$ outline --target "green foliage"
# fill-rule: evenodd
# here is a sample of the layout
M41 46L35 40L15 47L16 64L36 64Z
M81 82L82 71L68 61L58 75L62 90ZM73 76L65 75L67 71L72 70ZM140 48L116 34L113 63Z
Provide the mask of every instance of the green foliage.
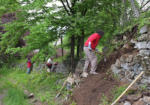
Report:
M113 95L113 100L111 101L113 101L119 97L121 93L125 90L127 86L121 86L114 88L114 89L112 93Z
M107 97L104 95L103 95L101 100L101 104L99 105L108 105L109 103Z
M69 105L77 105L74 101Z
M4 97L3 102L5 105L30 105L27 101L27 97L25 100L25 95L22 90L21 90L17 88L9 88L6 96Z
M116 87L112 90L113 98L112 96L112 101L111 102L107 99L109 98L104 95L102 97L100 105L108 105L112 103L114 100L115 102L115 98L116 100L120 95L126 88L128 86L118 86L120 87Z
M0 3L0 15L1 17L4 13L9 12L13 12L19 9L20 7L19 2L16 1L18 0L1 0ZM15 7L15 8L14 9L14 7Z
M147 85L145 84L140 86L140 90L143 91L147 89Z
M140 15L142 16L139 18L139 30L142 26L146 25L150 25L150 11L149 11L147 12L146 12Z
M15 95L16 97L21 97L17 99L23 100L21 101L24 102L25 102L24 97L22 93L24 90L28 90L30 92L34 93L35 97L37 97L40 101L49 103L51 105L57 105L57 103L55 103L54 99L56 95L62 86L63 82L65 78L66 77L62 74L50 73L44 72L46 71L39 72L35 72L33 71L30 75L26 74L26 70L21 70L18 68L9 68L5 66L6 67L1 68L0 71L0 90L9 90L10 88L10 93L7 93L11 96L11 94L14 92L16 92L16 94L12 95L12 97L8 97L6 95L6 100L5 102L10 99L11 100L7 102L12 102L14 100L19 102L15 105L20 105L18 104L21 102L16 99L15 100ZM64 95L59 97L63 98L69 93L64 88L63 93ZM21 105L27 105L25 104L20 104Z
M146 14L142 14L140 19L143 19L138 23L139 19L135 19L131 10L131 6L129 0L124 3L122 1L114 0L108 1L110 0L85 0L81 1L73 0L68 0L70 5L67 5L67 2L63 0L60 2L60 0L55 1L59 1L61 5L56 5L49 7L46 6L47 4L52 2L52 0L42 0L44 1L36 0L31 1L29 0L20 0L22 1L14 0L3 0L0 4L0 11L1 9L0 16L1 16L5 13L16 13L17 20L1 25L5 27L6 34L1 35L0 46L1 46L0 53L11 55L18 54L24 57L34 50L38 48L41 52L33 57L33 61L44 61L47 56L51 56L55 55L55 49L58 49L52 44L56 41L62 36L64 40L64 44L60 46L66 49L70 49L70 46L76 46L70 50L76 51L75 54L80 49L76 50L79 43L80 43L79 47L82 48L83 44L87 37L99 29L102 29L105 33L104 37L100 41L99 48L106 46L111 47L110 42L114 38L116 34L124 32L131 29L134 24L140 23L140 27L146 23L149 23L149 20L145 19L149 17L149 12ZM20 40L25 40L27 44L23 47L18 45ZM74 36L75 41L75 45L69 44L74 40L70 37ZM24 36L25 32L30 32L30 35ZM65 9L62 3L64 3L67 9ZM120 20L126 20L127 20L123 22ZM81 41L78 39L82 39ZM127 17L129 18L124 18Z

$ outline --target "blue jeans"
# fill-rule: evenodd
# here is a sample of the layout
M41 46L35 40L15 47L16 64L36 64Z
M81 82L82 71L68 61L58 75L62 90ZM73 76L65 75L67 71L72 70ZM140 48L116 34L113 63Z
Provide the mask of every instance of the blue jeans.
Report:
M27 68L27 74L30 74L31 70L31 68Z

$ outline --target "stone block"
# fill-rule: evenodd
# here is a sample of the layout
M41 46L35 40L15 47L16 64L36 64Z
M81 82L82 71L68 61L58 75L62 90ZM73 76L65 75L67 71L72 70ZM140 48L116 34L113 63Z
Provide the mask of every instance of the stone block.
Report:
M150 39L148 34L143 34L139 36L137 40L141 42L141 41L145 41L150 40Z
M139 42L135 43L135 48L140 49L146 49L147 47L147 42L145 41L143 42Z
M139 100L142 96L142 94L131 94L133 95L128 95L127 98L127 100L131 101L129 102L134 102Z
M144 102L148 104L150 104L150 96L144 96L143 99Z
M115 64L114 63L111 67L112 72L116 74L118 74L120 71L121 70L117 68Z
M130 68L129 63L124 63L120 65L122 66L121 67L125 70L131 70L131 66Z
M141 28L139 33L142 34L143 34L148 32L148 25L146 25Z
M125 101L124 105L130 105L132 104L128 101Z
M132 104L134 105L146 105L145 102L140 99L140 100L137 101Z
M117 59L115 64L119 69L121 67L121 63L119 59Z

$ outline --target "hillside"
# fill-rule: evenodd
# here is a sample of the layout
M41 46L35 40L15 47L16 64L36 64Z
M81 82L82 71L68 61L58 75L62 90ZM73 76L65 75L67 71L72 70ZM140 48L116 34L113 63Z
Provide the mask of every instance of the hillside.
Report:
M150 105L150 0L1 0L0 3L0 105Z

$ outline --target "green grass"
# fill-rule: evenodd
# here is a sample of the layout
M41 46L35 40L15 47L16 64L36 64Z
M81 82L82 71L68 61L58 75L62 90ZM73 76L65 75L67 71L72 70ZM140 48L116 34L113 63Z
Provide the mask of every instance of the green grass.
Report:
M116 98L117 99L126 88L128 86L122 86L114 88L113 93L112 91L113 95L113 100L114 102Z
M101 104L98 105L109 105L118 98L121 94L126 88L126 86L119 86L121 87L115 87L112 91L113 96L112 99L111 103L108 99L108 97L107 97L104 95L103 95L101 100Z
M45 102L49 104L50 105L56 105L58 104L54 102L54 99L56 95L62 86L63 82L64 81L66 77L62 74L52 73L48 73L44 70L40 72L38 72L32 71L30 75L26 74L26 70L21 70L18 68L12 68L4 67L0 69L0 92L4 90L6 90L8 91L8 95L4 98L4 105L10 105L8 100L10 100L10 103L14 103L12 101L14 100L18 102L18 104L11 104L12 105L26 105L26 99L24 99L24 95L23 92L24 90L28 90L30 92L34 93L35 97L41 101L41 102ZM64 96L69 92L64 89L63 92L64 95L60 97L62 98L66 97ZM21 102L17 100L22 100L22 103L24 104L19 104ZM20 97L17 99L15 98ZM14 94L15 93L17 94Z
M109 103L108 98L104 95L103 95L101 100L101 104L99 105L109 105Z
M30 105L27 100L27 98L25 98L25 94L23 93L24 92L19 89L15 88L9 88L7 94L3 100L4 105Z

